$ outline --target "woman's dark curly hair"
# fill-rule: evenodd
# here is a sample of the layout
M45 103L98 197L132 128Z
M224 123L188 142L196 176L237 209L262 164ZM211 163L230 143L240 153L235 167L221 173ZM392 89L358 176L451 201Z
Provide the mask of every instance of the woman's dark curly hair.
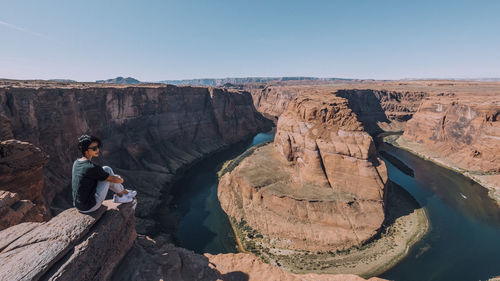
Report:
M102 143L100 139L94 136L90 136L85 134L81 136L80 136L78 140L78 148L84 157L85 155L85 151L89 150L88 149L88 148L92 142L96 142L98 143L98 147L101 148L102 147Z

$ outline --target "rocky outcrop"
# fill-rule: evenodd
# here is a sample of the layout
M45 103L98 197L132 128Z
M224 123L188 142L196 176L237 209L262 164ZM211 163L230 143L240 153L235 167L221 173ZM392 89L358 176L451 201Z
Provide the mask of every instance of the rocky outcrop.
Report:
M0 139L11 137L32 143L51 156L44 170L46 176L44 196L50 205L56 194L65 194L68 198L72 163L79 155L75 142L82 133L90 133L101 138L104 144L100 159L96 159L97 163L108 165L125 178L126 187L138 190L139 205L137 211L138 217L149 217L159 203L160 191L169 185L178 174L201 158L228 145L242 140L270 126L269 122L254 109L250 93L242 91L233 91L211 88L181 87L156 85L131 87L119 86L99 86L95 84L63 84L22 85L9 84L0 88ZM56 200L62 209L71 207L70 200Z
M379 165L373 140L369 134L365 132L362 124L343 98L339 98L332 95L306 96L303 95L292 102L288 107L286 112L280 116L275 139L275 145L279 152L289 161L293 162L297 168L298 181L309 181L335 189L350 192L359 192L360 196L368 191L351 182L361 182L363 178L375 179L366 186L377 186L383 190L383 186L386 180L386 176L380 176L374 166L379 166L386 175L383 163ZM369 193L379 194L379 190L375 189ZM346 182L350 182L350 188ZM341 162L351 162L351 164ZM366 171L361 170L366 167Z
M35 206L31 201L27 200L20 200L18 193L13 193L6 191L0 190L0 230L4 229L22 222L31 221L42 221L43 217L37 212L33 212L32 210Z
M337 206L333 208L331 214L336 218L331 220L332 227L353 233L338 239L346 247L361 244L375 235L380 228L384 219L384 191L387 180L387 172L384 162L377 157L373 140L361 124L344 99L329 95L302 96L293 101L288 107L286 112L280 116L275 141L275 147L294 167L295 182L302 183L306 182L313 183L319 187L329 189L338 194Z
M107 200L100 209L90 214L81 214L74 208L66 210L46 223L22 223L4 230L0 232L0 280L106 280L130 248L136 236L135 229L134 203L118 205Z
M48 161L48 156L32 144L15 140L0 141L0 230L21 222L25 222L29 221L38 222L49 219L50 215L43 194L44 178L43 167Z
M218 280L232 281L289 280L325 280L360 281L364 279L355 275L345 274L336 275L328 274L321 275L315 274L293 274L263 262L251 254L243 253L237 254L201 255L185 249L174 246L161 237L154 240L146 236L139 236L130 251L115 272L111 280L121 281L152 280L182 280L186 281L197 280L213 281ZM369 278L373 281L383 279L375 278Z
M332 95L321 95L301 95L292 101L285 112L280 116L274 143L275 149L269 146L260 148L250 157L242 161L238 167L221 178L219 185L218 196L224 211L239 224L245 224L270 240L273 248L300 249L315 251L346 249L352 246L360 246L378 233L384 220L384 200L387 175L385 164L377 157L373 140L349 107L346 99Z

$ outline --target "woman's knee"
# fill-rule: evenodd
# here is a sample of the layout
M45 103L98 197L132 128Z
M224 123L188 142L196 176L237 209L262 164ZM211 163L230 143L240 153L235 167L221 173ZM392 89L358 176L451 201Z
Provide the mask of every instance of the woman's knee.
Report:
M105 171L111 175L114 175L114 173L111 167L107 166L104 166L102 167L104 171Z

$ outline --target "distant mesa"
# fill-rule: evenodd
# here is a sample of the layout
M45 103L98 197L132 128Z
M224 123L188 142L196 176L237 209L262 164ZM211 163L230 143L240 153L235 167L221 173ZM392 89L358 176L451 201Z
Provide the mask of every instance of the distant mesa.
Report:
M277 82L298 81L353 81L357 79L330 78L306 77L299 76L297 77L252 77L230 78L208 78L196 79L174 80L167 80L159 81L160 83L176 85L188 85L211 86L222 86L229 85L233 86L238 84L261 83Z
M97 80L96 83L107 84L139 84L142 82L132 77L129 77L125 78L120 76L112 79L102 80Z

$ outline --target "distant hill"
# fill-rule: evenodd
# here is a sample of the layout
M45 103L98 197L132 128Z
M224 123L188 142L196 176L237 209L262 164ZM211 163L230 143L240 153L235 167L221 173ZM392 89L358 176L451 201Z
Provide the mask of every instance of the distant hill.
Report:
M234 85L237 84L260 83L288 81L351 81L354 79L330 78L304 77L247 77L243 78L223 78L217 79L213 78L197 79L175 80L167 80L159 81L160 83L178 85L191 85L214 86L223 86L226 84Z
M142 82L138 80L131 77L129 77L125 78L120 76L113 79L101 80L97 80L96 83L107 84L139 84Z

